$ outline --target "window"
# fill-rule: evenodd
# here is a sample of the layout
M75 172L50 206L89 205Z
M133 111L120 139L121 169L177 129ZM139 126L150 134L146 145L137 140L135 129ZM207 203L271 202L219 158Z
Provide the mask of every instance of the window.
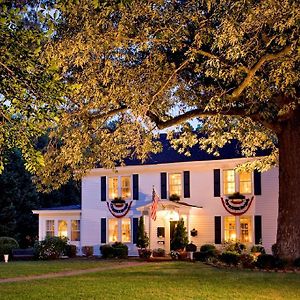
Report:
M122 241L123 243L127 243L131 242L131 223L129 218L126 218L121 220L122 224Z
M223 186L224 194L227 195L234 194L232 193L238 192L242 194L251 194L252 192L252 173L250 172L243 172L237 173L232 169L228 170L224 170L223 173Z
M46 236L53 237L54 235L54 220L46 220Z
M180 198L181 194L181 173L174 173L169 175L169 194L170 196L175 194L179 196Z
M252 242L251 234L250 234L252 230L251 229L251 218L249 217L240 217L240 241L244 243L251 242Z
M118 220L116 219L109 219L108 226L109 224L109 241L110 243L118 241Z
M118 197L118 177L111 177L113 178L109 178L109 183L108 181L109 189L109 199L116 199L114 198Z
M58 236L61 237L66 237L68 236L67 223L65 220L59 220L58 223Z
M71 240L74 241L80 241L80 220L72 220L71 223Z
M131 198L131 177L129 176L121 176L117 177L110 177L108 181L108 193L109 199L113 200L114 199L120 197L125 200Z
M235 241L236 239L236 221L234 215L233 217L229 216L231 217L225 217L225 233L224 237L225 241Z
M224 217L224 240L227 241L234 241L238 240L243 243L251 243L252 241L252 226L251 217L247 216L236 217L234 216L227 216L229 217Z

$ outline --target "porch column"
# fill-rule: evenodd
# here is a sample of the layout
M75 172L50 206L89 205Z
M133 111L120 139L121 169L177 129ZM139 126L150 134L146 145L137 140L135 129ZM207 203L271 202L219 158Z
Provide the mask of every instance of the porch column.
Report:
M171 249L170 251L170 222L169 218L164 217L165 236L165 243L164 248L166 252L166 254L170 253Z

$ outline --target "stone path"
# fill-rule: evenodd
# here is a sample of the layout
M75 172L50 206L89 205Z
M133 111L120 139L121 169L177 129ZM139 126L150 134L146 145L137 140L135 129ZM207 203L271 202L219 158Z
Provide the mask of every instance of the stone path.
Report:
M96 273L96 272L109 270L126 268L128 267L141 266L149 263L145 262L121 262L123 263L119 263L112 266L106 266L94 268L80 270L64 271L53 273L44 274L36 275L23 276L11 278L8 278L0 279L0 284L3 283L20 282L24 281L28 281L42 279L48 279L60 277L73 276L91 273Z

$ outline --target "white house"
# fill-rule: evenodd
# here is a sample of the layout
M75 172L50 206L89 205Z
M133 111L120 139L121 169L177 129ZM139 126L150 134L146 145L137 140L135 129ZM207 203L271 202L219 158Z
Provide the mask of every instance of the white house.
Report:
M233 168L249 159L241 157L234 143L223 148L218 158L198 149L192 149L190 157L179 154L169 146L168 142L163 138L164 149L162 153L152 155L145 164L132 160L124 167L119 167L116 171L99 168L91 170L82 180L82 197L81 206L74 206L35 210L34 213L39 214L39 238L43 239L46 235L67 236L71 243L79 247L86 246L94 246L94 255L100 255L99 245L119 241L127 244L129 249L129 255L137 255L137 249L135 245L138 220L139 216L144 216L145 228L150 238L150 249L164 248L166 252L170 251L170 241L177 221L183 217L188 233L189 240L199 247L205 243L219 244L227 240L238 240L249 245L262 242L267 251L271 251L271 247L275 242L277 221L278 199L278 169L274 168L264 173L236 173ZM156 220L151 219L151 208L153 187L159 197ZM245 195L245 199L232 200L227 197L236 192ZM174 194L180 197L179 201L170 201L169 197ZM122 198L123 203L119 203L118 198Z

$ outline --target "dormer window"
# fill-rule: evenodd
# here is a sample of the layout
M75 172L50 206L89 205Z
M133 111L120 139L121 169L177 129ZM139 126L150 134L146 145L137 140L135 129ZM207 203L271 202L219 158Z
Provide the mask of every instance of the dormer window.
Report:
M108 180L108 196L110 200L113 200L117 198L121 198L125 200L130 199L131 197L131 177L129 176L116 176L114 177L110 177Z

